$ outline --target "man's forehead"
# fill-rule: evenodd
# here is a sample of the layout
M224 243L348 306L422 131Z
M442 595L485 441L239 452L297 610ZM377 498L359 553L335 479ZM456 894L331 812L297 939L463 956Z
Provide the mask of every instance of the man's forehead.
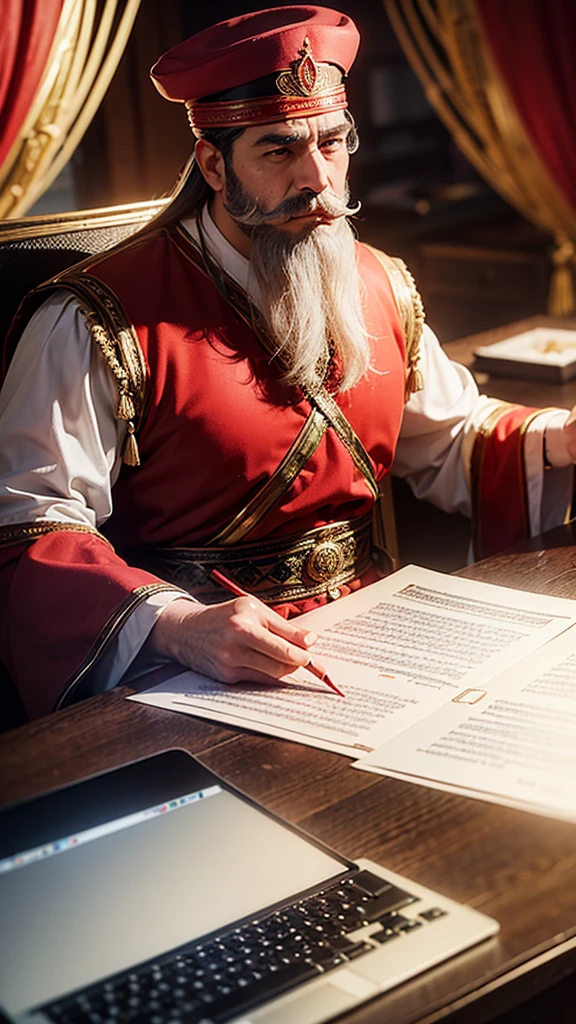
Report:
M342 110L305 118L280 120L267 125L255 126L245 130L246 139L251 145L258 146L260 142L265 142L273 138L277 139L292 138L299 141L306 141L336 130L346 131L349 127Z

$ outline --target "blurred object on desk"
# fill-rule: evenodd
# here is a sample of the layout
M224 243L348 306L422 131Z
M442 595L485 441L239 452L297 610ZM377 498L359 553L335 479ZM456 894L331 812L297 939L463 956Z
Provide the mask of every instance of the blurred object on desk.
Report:
M523 379L519 376L504 376L493 371L489 374L476 365L474 353L478 350L507 340L513 337L542 328L548 330L576 331L576 317L553 317L543 314L517 321L454 341L445 346L446 352L451 359L472 369L481 391L489 396L506 401L540 407L554 406L571 409L576 402L576 380L555 383L545 380L541 373L537 379Z
M474 369L502 376L562 383L572 380L576 375L576 330L540 327L514 335L509 339L477 348L474 353L475 357Z

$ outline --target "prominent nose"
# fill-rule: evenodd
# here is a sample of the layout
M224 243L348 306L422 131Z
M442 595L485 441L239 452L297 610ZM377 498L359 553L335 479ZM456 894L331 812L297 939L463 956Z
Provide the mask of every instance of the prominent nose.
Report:
M325 161L321 150L314 146L312 146L300 158L295 172L294 183L295 187L299 190L309 190L319 194L325 190L329 185L329 181L326 169Z

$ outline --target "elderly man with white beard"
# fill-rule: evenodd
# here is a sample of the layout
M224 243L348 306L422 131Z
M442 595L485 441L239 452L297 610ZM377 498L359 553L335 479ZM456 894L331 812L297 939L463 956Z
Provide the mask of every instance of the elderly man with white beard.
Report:
M358 33L350 18L324 7L298 6L261 11L224 22L193 37L160 58L151 75L167 99L185 103L196 142L194 155L165 211L137 237L56 277L26 300L8 338L13 357L1 395L0 534L3 609L0 653L31 717L136 678L168 659L228 682L273 680L310 661L314 638L291 617L379 578L389 567L378 517L380 484L390 470L407 478L417 496L474 516L488 551L562 522L570 496L576 427L571 413L511 406L483 398L467 370L449 362L428 326L413 282L402 263L355 241L346 174L358 142L343 83L358 48ZM230 600L211 574L215 569L251 595Z

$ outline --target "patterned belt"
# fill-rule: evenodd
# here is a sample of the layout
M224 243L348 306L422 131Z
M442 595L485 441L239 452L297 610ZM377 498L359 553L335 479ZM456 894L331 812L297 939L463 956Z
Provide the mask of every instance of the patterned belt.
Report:
M211 569L219 569L239 586L270 605L325 594L333 599L340 597L338 588L363 574L371 565L371 514L357 519L337 522L301 534L253 544L240 544L229 547L173 548L142 548L125 553L132 562L196 596L205 603L216 603L224 600L223 589L209 579Z

